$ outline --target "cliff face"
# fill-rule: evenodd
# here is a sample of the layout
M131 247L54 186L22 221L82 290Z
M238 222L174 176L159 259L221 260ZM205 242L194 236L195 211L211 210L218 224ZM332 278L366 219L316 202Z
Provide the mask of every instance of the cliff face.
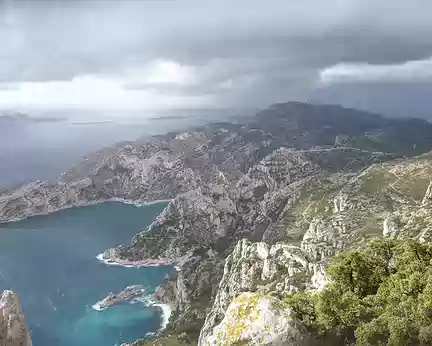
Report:
M210 345L215 344L216 336L230 325L233 330L229 333L236 336L236 340L231 342L238 342L242 340L249 340L250 334L241 336L237 334L233 316L229 317L231 310L239 309L239 303L246 303L249 299L244 300L236 298L245 292L256 292L249 298L258 299L257 306L263 304L269 308L278 306L276 297L271 297L271 294L284 293L289 293L308 288L315 288L319 285L323 285L324 277L320 277L321 282L311 283L311 277L319 273L321 267L312 264L299 247L282 243L270 246L262 242L253 243L243 238L237 245L226 260L222 279L212 307L201 330L199 342L200 345ZM289 324L294 323L289 316L288 310L282 314L280 323L284 324L284 330L282 334L278 330L269 331L266 337L283 340L283 336L290 329ZM248 327L268 329L265 325L261 325L258 316L253 317L249 315L250 308L244 308L248 313L244 313L242 318L253 318L247 323ZM260 344L255 335L251 340L252 344ZM279 301L279 306L285 304ZM278 309L279 313L285 309ZM279 314L274 311L270 314ZM227 340L224 345L230 344ZM230 335L225 337L229 339Z
M309 342L310 339L305 330L299 325L293 319L289 309L284 303L270 296L262 295L255 293L242 293L231 302L226 310L225 315L221 323L212 329L212 333L206 338L206 342L201 344L218 346L221 345L232 345L245 344L246 340L248 345L289 345Z
M20 303L17 295L10 291L4 291L0 299L0 346L31 346L32 344L29 331L27 327L26 321L21 309Z
M262 242L252 243L246 240L241 240L226 260L224 271L215 300L208 314L200 334L199 345L213 345L218 336L223 339L222 346L238 343L258 346L257 336L261 337L266 330L266 339L275 345L280 338L280 332L265 327L267 322L257 317L252 308L247 308L241 318L248 321L246 332L243 325L235 324L232 316L238 316L239 299L246 294L251 299L258 297L271 297L273 306L283 306L284 302L279 298L298 290L319 290L324 287L327 281L325 267L331 258L342 251L354 246L358 246L371 237L382 236L397 239L411 238L429 242L432 229L432 205L429 198L432 169L432 154L426 154L414 158L397 160L373 165L362 172L351 177L342 185L340 179L333 181L326 178L304 185L296 201L287 205L282 214L280 222L286 231L286 240L271 246ZM284 339L287 345L293 343L292 336L296 336L296 344L310 344L310 336L285 315L283 330L292 330ZM296 239L301 239L298 246L291 245L293 228L297 230ZM284 307L283 312L289 315L289 308ZM273 316L274 312L269 312L269 316ZM304 223L303 230L299 227Z
M234 184L207 185L180 195L172 201L164 211L148 229L138 234L131 243L108 251L105 255L113 260L135 260L152 259L178 263L182 269L175 283L177 289L172 304L176 311L170 327L181 331L185 329L192 334L197 334L208 312L212 301L223 301L214 317L214 321L218 321L223 317L222 312L228 307L230 300L243 291L238 288L216 289L222 276L225 258L230 254L239 240L245 237L255 242L267 237L270 244L287 238L280 226L283 221L284 212L300 198L302 189L325 177L341 176L350 176L361 167L388 158L387 155L346 148L299 150L279 148L250 168L247 173ZM272 285L283 291L287 289L303 289L306 283L302 283L301 278L313 275L321 269L310 264L300 248L293 246L273 245L272 249L265 250L276 260L265 263L270 267L263 279L270 280ZM281 279L276 268L285 266L287 272L292 273L292 278ZM249 261L254 267L254 273L260 267L259 256L252 256ZM253 280L250 286L241 286L246 291L256 288ZM211 322L207 328L211 329L215 322ZM237 282L229 278L228 282ZM248 276L255 277L248 271Z

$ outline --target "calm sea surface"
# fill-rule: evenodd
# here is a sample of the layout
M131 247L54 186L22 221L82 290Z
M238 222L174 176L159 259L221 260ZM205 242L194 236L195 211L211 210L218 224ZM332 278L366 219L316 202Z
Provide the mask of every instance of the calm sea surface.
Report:
M122 291L126 286L140 284L146 286L146 294L151 294L163 281L166 274L175 270L171 267L128 268L116 266L107 266L95 258L107 248L130 241L133 235L153 221L167 204L158 204L140 208L115 202L104 203L104 204L75 208L44 216L35 217L15 223L0 225L0 289L12 289L18 293L32 334L34 346L100 346L119 345L124 342L130 342L160 329L164 316L160 307L137 301L116 306L100 312L95 310L91 306L111 292Z

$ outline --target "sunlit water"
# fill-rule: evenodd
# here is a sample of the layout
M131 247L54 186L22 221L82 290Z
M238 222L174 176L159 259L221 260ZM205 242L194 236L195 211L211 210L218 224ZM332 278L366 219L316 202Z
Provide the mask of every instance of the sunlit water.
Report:
M163 281L166 274L175 272L172 267L127 268L116 266L108 266L97 260L96 256L109 247L129 241L135 233L151 222L164 209L165 203L140 208L119 203L110 202L99 205L71 209L45 216L35 217L22 221L0 226L0 289L13 289L19 294L35 346L55 345L60 346L101 346L118 345L124 342L130 342L159 330L164 318L161 308L140 302L122 304L100 312L94 310L91 306L111 292L117 292L129 285L142 284L150 295Z

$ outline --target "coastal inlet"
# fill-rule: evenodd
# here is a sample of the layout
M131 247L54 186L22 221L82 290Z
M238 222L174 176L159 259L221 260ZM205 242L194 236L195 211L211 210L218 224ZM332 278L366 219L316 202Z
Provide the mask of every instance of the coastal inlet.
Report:
M150 224L165 207L166 203L138 207L116 202L108 202L103 204L73 208L48 215L29 218L22 221L0 225L0 288L10 289L20 295L22 307L28 322L34 346L54 345L59 346L96 346L119 345L155 335L167 324L170 314L169 307L154 302L151 298L159 285L164 282L166 276L176 275L176 269L171 266L136 267L115 265L108 265L95 258L104 250L130 241L135 234ZM98 306L102 311L94 310Z

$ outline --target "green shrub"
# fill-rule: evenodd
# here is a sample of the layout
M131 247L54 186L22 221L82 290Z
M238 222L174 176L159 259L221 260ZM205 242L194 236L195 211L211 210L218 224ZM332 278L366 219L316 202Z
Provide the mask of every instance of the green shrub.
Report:
M312 331L320 335L335 334L346 341L361 345L431 345L432 338L432 246L411 240L401 241L393 241L381 239L373 241L364 248L348 251L338 256L328 270L332 281L323 291L316 293L298 293L288 296L286 300L299 320Z

